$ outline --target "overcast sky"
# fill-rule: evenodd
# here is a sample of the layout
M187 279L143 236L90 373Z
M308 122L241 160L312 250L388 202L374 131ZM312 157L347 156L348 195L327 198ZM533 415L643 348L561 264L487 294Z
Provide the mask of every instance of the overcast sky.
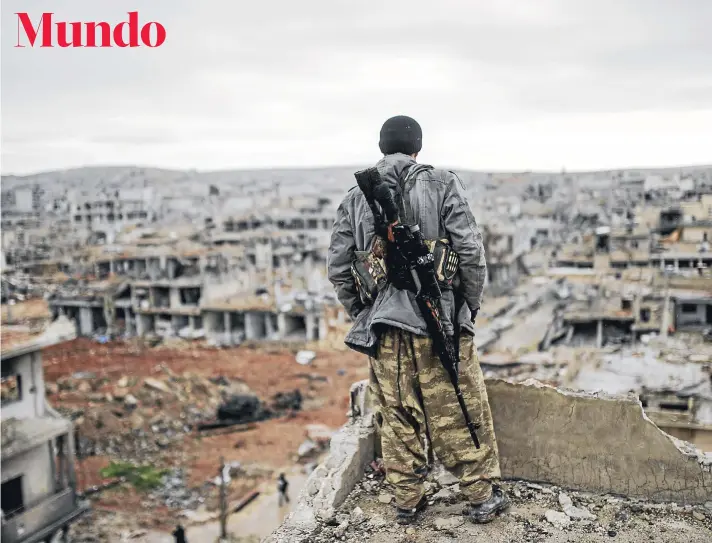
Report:
M91 164L123 164L204 169L355 164L376 162L379 125L389 116L407 113L424 127L422 162L472 169L598 169L712 163L712 0L358 0L244 1L226 0L152 0L148 1L70 0L2 0L2 173L21 173ZM28 11L34 20L52 9L56 20L123 21L128 10L138 10L141 22L160 21L168 31L166 43L158 49L17 49L17 11Z

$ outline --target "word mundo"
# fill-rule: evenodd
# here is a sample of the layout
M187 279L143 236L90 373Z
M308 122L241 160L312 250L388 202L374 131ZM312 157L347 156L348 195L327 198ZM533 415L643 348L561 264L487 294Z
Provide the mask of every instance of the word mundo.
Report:
M117 47L121 48L146 46L152 48L160 47L166 41L166 28L160 23L151 21L139 26L139 15L137 11L128 12L128 21L122 21L114 25L106 21L92 22L75 22L53 21L53 12L44 12L36 23L27 12L16 13L17 17L17 41L16 48L35 47L46 47L75 48L81 47L92 48L99 47L104 48Z

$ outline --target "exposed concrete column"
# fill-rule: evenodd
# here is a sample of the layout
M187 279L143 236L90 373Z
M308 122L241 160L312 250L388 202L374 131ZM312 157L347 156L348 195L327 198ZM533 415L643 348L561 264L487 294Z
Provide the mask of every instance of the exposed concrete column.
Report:
M140 314L136 314L136 320L137 336L142 337L146 334L146 324L144 319L144 315Z
M55 441L54 445L56 448L57 465L53 462L52 468L56 471L55 475L57 479L58 486L58 490L63 490L70 480L69 467L69 463L67 460L67 456L65 453L65 441L67 436L58 436Z
M136 319L135 315L132 315L130 311L126 308L125 317L125 332L128 337L132 337L136 335L135 324L135 319Z
M306 341L313 341L316 339L315 336L316 320L315 315L311 313L307 313L305 316L306 334Z
M168 278L171 279L175 279L176 269L176 261L172 258L167 262L168 270Z
M277 313L277 330L280 336L283 337L287 334L287 318L285 313ZM267 314L266 319L266 327L269 329L271 325L271 320ZM270 332L267 334L270 335Z
M92 333L94 328L92 307L80 307L80 334L84 336L90 336Z
M232 338L231 316L229 311L226 311L223 313L224 331L225 342L229 345L233 344Z
M170 287L169 292L169 307L174 308L181 307L180 289L177 287Z
M265 329L265 333L267 338L271 338L275 332L279 332L275 328L272 321L271 314L265 312L264 317Z
M603 345L603 320L599 319L597 323L597 348L601 348Z
M116 265L114 260L112 258L109 262L109 270L111 275L114 275L116 272Z
M258 339L258 335L261 328L259 324L260 315L253 312L245 312L245 336L247 340Z
M318 316L318 340L321 341L326 339L328 334L327 321L326 315L322 314Z
M180 328L180 316L178 315L172 315L171 318L171 324L174 332L176 336L178 336Z
M193 315L189 316L189 327L191 330L195 330L195 316L191 316Z
M303 267L304 273L304 280L305 288L309 288L309 279L314 266L314 261L312 252L308 252L304 257Z
M76 452L75 449L74 436L73 431L64 437L66 441L67 455L66 454L67 472L67 483L69 487L76 490L76 477L74 460Z

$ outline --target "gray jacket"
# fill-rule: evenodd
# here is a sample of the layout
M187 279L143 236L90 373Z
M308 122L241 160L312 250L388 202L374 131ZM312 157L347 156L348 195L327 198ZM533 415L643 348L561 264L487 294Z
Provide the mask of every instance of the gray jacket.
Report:
M476 312L480 306L486 274L486 263L481 234L465 196L465 187L454 173L442 170L418 168L410 173L414 183L409 193L412 215L426 239L448 239L460 258L460 269L452 290L443 290L442 310L445 329L450 334L455 332L454 322L474 335L474 328L471 322L471 311ZM353 349L373 356L377 344L379 325L389 325L420 335L427 335L426 325L417 306L413 293L397 289L389 284L378 296L373 305L363 309L350 268L355 252L370 250L375 232L373 216L363 194L358 187L354 187L346 195L339 207L332 232L328 256L328 278L335 288L338 299L355 321L344 342ZM382 178L395 187L405 169L417 167L415 160L404 154L387 155L378 162L377 167Z

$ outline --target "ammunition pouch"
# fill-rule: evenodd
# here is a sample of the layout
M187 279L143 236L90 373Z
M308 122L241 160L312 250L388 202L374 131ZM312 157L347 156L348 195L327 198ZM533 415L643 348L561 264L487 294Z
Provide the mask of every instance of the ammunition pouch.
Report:
M351 268L351 273L354 278L361 301L365 306L373 305L379 292L385 288L388 282L384 264L382 259L377 257L372 251L355 251L355 259L352 263Z
M459 269L459 256L452 248L447 239L439 239L437 240L426 240L425 242L434 259L436 278L440 286L447 289L452 288L453 281Z
M414 290L411 273L407 267L407 263L393 262L393 252L385 250L382 243L378 239L372 251L355 251L355 258L351 266L351 273L354 278L361 301L365 306L373 305L379 293L390 283L400 290ZM436 278L441 288L451 289L459 267L459 257L450 245L447 239L426 240L426 244L434 259Z

